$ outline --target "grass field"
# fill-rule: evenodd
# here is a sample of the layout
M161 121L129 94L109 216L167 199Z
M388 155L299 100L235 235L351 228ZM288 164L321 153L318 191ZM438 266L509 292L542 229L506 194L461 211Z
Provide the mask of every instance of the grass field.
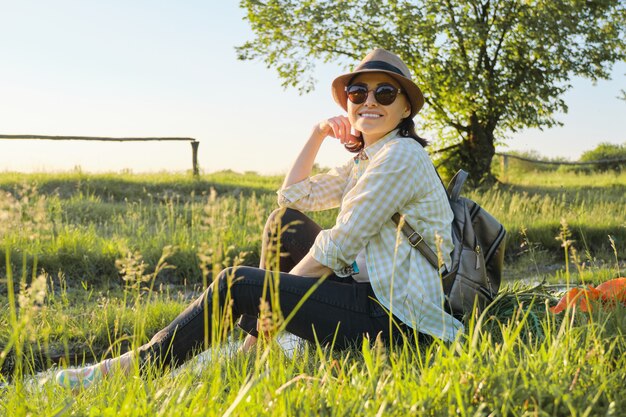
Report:
M125 416L180 415L538 415L624 415L626 409L625 308L596 308L592 315L570 311L557 317L546 310L556 299L544 286L532 288L514 283L519 279L565 283L597 282L625 274L626 232L626 174L577 174L573 172L512 172L496 188L466 192L504 223L509 232L506 290L488 313L468 327L467 334L457 342L417 348L412 342L389 349L372 341L350 351L334 352L305 343L286 353L276 342L261 344L253 355L236 353L237 332L226 339L202 358L175 370L147 369L148 376L114 377L95 389L75 394L57 386L50 380L51 370L31 376L56 364L89 362L107 355L137 346L174 317L212 276L210 272L235 264L258 264L261 231L266 217L275 207L275 192L282 178L224 172L193 179L186 175L74 174L0 174L0 329L0 365L0 416L115 415ZM335 211L312 214L322 226L331 226Z
M216 263L228 265L236 257L243 257L243 264L258 264L260 236L266 217L276 206L276 191L282 178L224 172L205 176L197 181L186 175L155 174L151 175L30 174L0 174L1 206L7 208L8 217L0 225L3 240L0 246L0 256L9 250L16 269L21 270L24 258L27 266L32 266L36 255L38 266L54 276L62 273L67 281L105 284L119 282L115 261L130 252L140 252L149 268L153 267L165 245L174 245L177 250L169 262L178 268L166 272L168 283L199 283L201 277L196 253L204 242L213 251L212 258ZM613 238L618 254L626 254L626 174L542 173L509 176L508 182L488 190L468 192L507 227L509 234L508 246L509 264L516 264L528 251L528 245L534 246L541 265L553 265L563 260L557 236L563 220L567 222L581 257L588 265L605 262L614 263L614 253L609 236ZM336 210L312 215L322 226L331 227ZM511 270L511 279L520 275Z

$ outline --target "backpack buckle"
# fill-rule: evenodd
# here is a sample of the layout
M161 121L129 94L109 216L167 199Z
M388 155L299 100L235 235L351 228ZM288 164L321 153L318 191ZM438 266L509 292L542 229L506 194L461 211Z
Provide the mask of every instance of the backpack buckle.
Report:
M408 235L408 240L410 245L414 248L415 248L423 241L423 237L418 233L419 232L413 231L409 237ZM413 237L415 234L419 238L414 244L413 242Z

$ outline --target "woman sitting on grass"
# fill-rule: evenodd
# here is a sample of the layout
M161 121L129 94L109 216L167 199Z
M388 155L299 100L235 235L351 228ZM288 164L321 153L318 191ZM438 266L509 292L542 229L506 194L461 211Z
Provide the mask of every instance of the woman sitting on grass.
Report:
M238 325L249 334L244 342L244 351L256 342L258 316L263 305L271 307L278 301L267 292L268 276L278 285L275 290L283 316L296 312L286 325L287 331L306 340L343 348L360 343L364 337L379 337L386 342L413 339L418 343L435 338L452 341L463 326L444 310L444 299L439 274L419 251L412 248L391 219L395 212L403 213L407 222L422 234L429 246L439 248L445 263L449 264L452 247L451 224L453 217L444 189L424 148L427 143L415 133L413 118L424 104L424 98L405 64L395 54L376 48L352 72L340 76L332 82L333 98L348 114L324 120L316 125L278 192L280 208L270 215L264 233L260 268L238 267L224 269L211 286L180 315L137 350L86 368L63 370L56 375L60 384L74 388L89 386L112 371L128 373L134 360L159 366L180 364L208 346L213 326L223 317L240 318ZM328 136L338 139L348 150L358 154L345 164L326 173L309 177L319 148ZM309 211L329 209L339 206L340 210L332 229L323 230L299 210ZM278 262L280 273L265 270L268 254L277 249L281 255ZM211 317L218 310L221 317Z

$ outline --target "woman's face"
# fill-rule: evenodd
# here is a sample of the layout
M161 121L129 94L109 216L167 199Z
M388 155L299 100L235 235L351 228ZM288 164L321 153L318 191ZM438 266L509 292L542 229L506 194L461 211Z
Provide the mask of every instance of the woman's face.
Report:
M370 90L364 103L356 104L348 100L347 104L348 118L353 128L362 133L366 146L371 144L384 136L392 130L396 128L400 121L410 115L410 105L404 93L398 94L394 102L389 105L382 105L376 101L373 90L382 84L389 84L400 89L400 85L390 76L384 73L371 72L358 75L352 80L350 85L364 85Z

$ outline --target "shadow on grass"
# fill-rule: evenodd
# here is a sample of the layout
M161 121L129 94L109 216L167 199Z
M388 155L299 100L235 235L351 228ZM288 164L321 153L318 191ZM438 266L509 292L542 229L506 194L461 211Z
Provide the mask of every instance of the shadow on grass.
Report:
M63 199L69 198L77 195L96 197L103 201L145 201L175 198L182 202L188 201L194 196L200 196L208 194L212 188L219 194L240 195L245 196L275 193L280 183L280 177L267 177L254 174L239 174L232 172L226 171L196 178L180 175L138 175L130 176L107 174L99 175L95 174L91 175L75 174L66 175L44 174L24 174L14 178L5 178L0 184L0 190L12 191L25 183L36 183L38 193L44 195L57 195Z
M597 186L586 186L560 185L550 186L548 185L536 186L501 183L500 187L504 190L511 193L527 194L531 196L538 195L542 196L559 197L565 195L567 199L573 200L582 196L588 196L594 201L599 200L609 202L623 202L626 194L626 185L622 184L617 184Z
M591 227L570 222L569 226L571 234L572 245L576 248L579 253L583 254L587 251L595 256L606 258L612 258L614 255L608 236L610 235L614 239L616 248L618 255L622 254L626 254L626 228L598 227ZM538 227L526 227L526 233L530 242L555 255L562 255L563 251L560 241L556 240L560 230L560 224L555 224ZM509 261L526 250L524 246L524 238L519 230L508 230L508 236L506 254Z
M61 273L65 282L72 287L78 287L82 285L97 286L106 288L119 287L123 282L115 265L117 257L111 254L103 254L95 251L83 250L85 251L71 253L67 252L45 253L37 255L37 273L45 272L55 278ZM180 250L168 257L167 263L175 268L161 271L155 280L155 285L164 284L182 285L186 283L191 285L202 283L202 273L197 253L190 250ZM32 277L32 267L35 262L34 256L27 255L25 265L23 254L18 250L13 250L11 256L12 271L25 271L24 276ZM145 251L143 258L147 263L145 274L152 274L162 252L154 250L155 251ZM252 251L241 248L238 252L247 252L240 265L247 266L259 266L259 251ZM0 262L0 277L6 277L6 267L5 262ZM6 286L0 281L0 295L6 295ZM6 254L4 249L0 247L0 259L5 259Z

